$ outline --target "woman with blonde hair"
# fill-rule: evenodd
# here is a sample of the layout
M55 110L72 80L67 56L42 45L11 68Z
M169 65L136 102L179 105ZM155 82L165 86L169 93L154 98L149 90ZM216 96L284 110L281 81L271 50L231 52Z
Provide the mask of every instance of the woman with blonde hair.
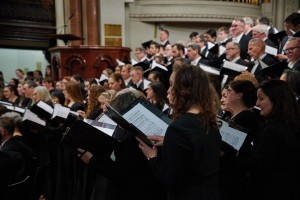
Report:
M100 108L103 110L107 109L106 108L106 104L110 104L112 100L113 100L117 93L115 90L108 90L104 92L103 92L99 95L98 100L100 103Z
M38 86L34 88L32 96L32 100L34 104L40 102L38 101L42 101L52 106L53 105L51 100L51 96L49 90L44 86Z

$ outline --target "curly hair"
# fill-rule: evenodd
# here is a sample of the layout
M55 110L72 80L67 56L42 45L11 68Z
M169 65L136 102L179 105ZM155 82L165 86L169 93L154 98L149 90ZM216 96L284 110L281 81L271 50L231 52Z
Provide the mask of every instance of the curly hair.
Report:
M214 88L209 80L208 74L200 68L196 66L186 65L178 68L174 71L175 77L173 85L170 92L173 94L174 99L174 103L173 107L174 111L174 117L177 118L181 115L187 112L191 107L195 106L200 109L199 117L198 117L206 128L211 124L217 128L218 126L216 115L217 109L220 105L218 96Z
M88 102L87 115L89 115L91 111L92 111L96 108L99 108L100 106L100 102L98 100L98 96L99 98L100 94L106 91L104 87L100 85L93 85L92 87L91 85L89 96Z

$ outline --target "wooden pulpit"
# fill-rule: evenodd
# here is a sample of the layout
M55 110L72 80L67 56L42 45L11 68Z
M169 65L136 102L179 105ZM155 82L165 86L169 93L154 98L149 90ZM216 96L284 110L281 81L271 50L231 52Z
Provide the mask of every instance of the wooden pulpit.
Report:
M88 46L82 45L80 46L63 46L50 48L49 51L51 53L51 57L52 75L55 80L61 80L65 76L72 76L73 74L77 74L81 75L83 79L92 78L99 78L101 75L103 69L109 68L113 69L117 65L116 58L125 63L130 63L130 53L131 49L126 47L119 47L97 46Z

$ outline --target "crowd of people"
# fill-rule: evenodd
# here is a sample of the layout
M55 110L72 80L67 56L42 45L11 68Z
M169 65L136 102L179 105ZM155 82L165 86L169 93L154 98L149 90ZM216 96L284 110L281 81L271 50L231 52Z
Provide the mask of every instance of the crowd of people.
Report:
M173 200L212 199L219 200L276 199L300 199L300 123L300 13L294 12L284 19L284 30L280 31L270 25L269 18L261 17L255 21L249 17L233 19L230 27L221 27L217 30L210 29L203 33L193 32L189 34L190 41L187 45L182 42L170 43L168 30L164 29L160 30L160 42L148 41L135 48L135 62L127 63L103 70L101 77L90 77L85 79L78 74L64 77L60 80L53 80L51 76L51 66L47 66L45 76L39 69L25 75L21 68L15 71L16 76L5 82L2 72L0 76L0 131L1 135L0 156L0 199L49 200L83 199L88 200L150 199ZM144 98L173 120L164 136L148 136L153 142L154 146L150 147L138 138L130 137L121 142L117 141L107 145L112 147L105 152L92 153L81 148L75 149L60 143L70 124L48 121L42 130L23 124L22 113L10 110L9 106L27 109L42 101L52 107L59 104L77 113L77 120L89 119L96 120L110 105L120 113L138 98ZM238 151L222 141L220 128L223 121L248 135ZM233 66L243 66L241 71Z

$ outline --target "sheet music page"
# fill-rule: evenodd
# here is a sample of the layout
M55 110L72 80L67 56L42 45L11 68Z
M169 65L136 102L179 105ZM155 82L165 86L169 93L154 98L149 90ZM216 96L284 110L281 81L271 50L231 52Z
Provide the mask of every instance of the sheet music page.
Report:
M114 125L102 122L86 119L83 120L83 121L89 124L95 128L108 135L112 137L113 134L117 125Z
M247 67L239 64L227 61L224 61L223 66L225 68L226 68L236 71L241 72L246 71Z
M168 127L168 124L167 124L162 120L142 105L139 103L126 113L123 116L128 122L133 124L135 126L142 132L147 135L155 135L164 136Z
M114 121L104 113L98 120L98 122L106 123L109 124L117 126L117 123Z
M52 118L52 119L57 116L63 118L63 119L67 119L68 116L70 111L70 108L65 107L60 105L61 104L55 104L53 113Z
M14 110L17 112L24 113L25 111L25 109L18 107L14 107Z
M53 108L49 105L42 101L40 101L37 103L37 107L38 106L44 110L51 114L53 113Z
M223 54L224 52L225 54L226 48L224 46L220 45L219 46L219 56Z
M222 120L222 125L220 128L220 133L222 137L222 141L228 144L234 148L235 150L239 151L247 135L247 134L236 129L229 127L228 123Z
M44 126L46 126L46 122L38 117L37 115L32 112L28 109L27 108L22 119L22 121L28 120Z
M215 74L216 75L220 75L220 71L209 66L205 66L207 65L200 64L199 67L205 71L209 73Z
M272 55L276 56L278 53L278 49L275 48L267 45L265 47L265 52Z

